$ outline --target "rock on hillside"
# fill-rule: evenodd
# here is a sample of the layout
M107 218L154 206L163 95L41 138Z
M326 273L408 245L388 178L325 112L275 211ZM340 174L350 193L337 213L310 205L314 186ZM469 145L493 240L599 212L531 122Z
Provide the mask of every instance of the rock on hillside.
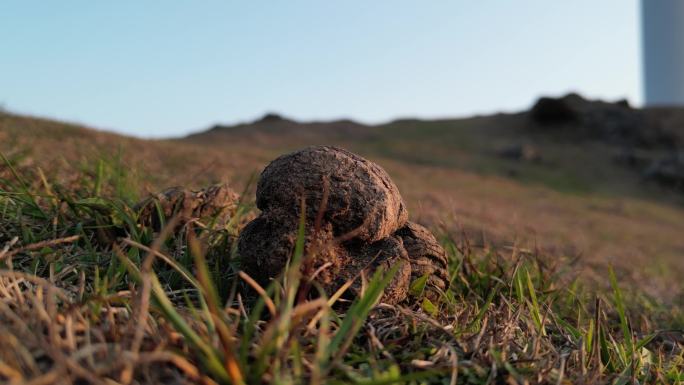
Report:
M590 101L576 94L569 94L560 98L541 97L528 113L535 127L540 127L544 129L564 131L579 139L591 139L605 141L612 144L650 148L676 145L681 140L676 135L665 127L656 115L648 113L644 110L632 108L626 100L611 103L602 101Z

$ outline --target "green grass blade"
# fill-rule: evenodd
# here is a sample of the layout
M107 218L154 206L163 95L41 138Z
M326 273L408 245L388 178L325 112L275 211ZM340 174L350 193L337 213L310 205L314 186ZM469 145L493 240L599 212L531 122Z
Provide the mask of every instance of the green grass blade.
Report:
M385 288L390 283L400 266L400 264L395 265L385 274L381 271L376 271L367 288L362 297L355 301L347 313L343 321L328 347L328 356L333 357L338 353L344 342L350 341L361 327L373 306L381 296Z
M624 304L622 293L618 285L616 277L612 267L609 267L609 273L610 281L613 291L614 302L617 310L620 322L620 326L623 334L623 343L626 348L626 353L631 361L634 355L634 348L629 323Z

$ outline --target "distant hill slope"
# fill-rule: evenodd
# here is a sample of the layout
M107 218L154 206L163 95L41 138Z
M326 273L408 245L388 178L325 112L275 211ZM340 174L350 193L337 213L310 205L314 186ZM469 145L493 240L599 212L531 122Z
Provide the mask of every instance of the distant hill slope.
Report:
M76 171L94 170L96 166L95 160L102 158L108 161L120 161L125 167L126 171L137 174L144 183L141 190L154 190L168 185L185 184L199 185L227 179L232 180L236 179L235 170L251 169L256 170L259 160L249 153L224 152L219 146L213 147L169 140L144 140L92 129L82 126L45 119L5 113L0 115L0 149L7 158L24 167L33 167L38 166L47 171L61 173L66 179Z
M208 146L234 144L248 145L280 152L311 144L333 144L346 147L369 156L379 156L407 163L459 169L484 175L502 176L527 183L532 182L565 192L602 193L681 202L681 195L675 191L684 187L648 175L649 169L681 150L684 142L684 110L639 110L631 108L623 102L613 103L586 100L572 94L559 99L542 98L530 112L447 120L401 120L375 126L369 126L345 120L341 121L301 123L271 114L257 121L233 126L216 126L207 131L189 136L182 141ZM684 173L684 157L680 165Z
M453 235L464 229L476 243L497 242L527 248L543 247L565 256L582 255L581 271L601 282L607 264L614 264L621 275L637 281L655 294L672 296L681 291L684 268L684 208L678 187L647 177L646 172L661 160L676 153L681 147L682 112L678 110L640 111L619 103L589 102L571 94L565 98L540 101L530 112L432 121L406 119L374 126L345 121L300 123L271 114L257 121L233 126L215 126L210 130L183 138L164 140L141 140L47 120L8 114L0 114L0 151L22 167L40 167L67 180L75 175L74 170L95 170L97 158L119 159L125 171L135 174L141 193L172 185L200 185L226 179L241 191L272 157L311 144L340 145L378 162L392 175L406 199L412 218Z

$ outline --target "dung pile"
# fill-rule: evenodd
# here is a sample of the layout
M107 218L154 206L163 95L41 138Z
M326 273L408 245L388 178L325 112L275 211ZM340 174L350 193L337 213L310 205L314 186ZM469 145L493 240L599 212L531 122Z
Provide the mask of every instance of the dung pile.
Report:
M223 225L233 217L237 208L238 196L227 184L218 184L199 190L191 190L181 187L175 187L169 188L138 203L135 208L139 214L138 221L145 226L150 226L156 231L160 231L164 223L177 216L177 228L181 227L191 220L207 218L218 225Z
M183 187L172 187L144 198L133 207L135 213L137 229L151 229L155 234L165 230L169 232L165 235L170 239L181 239L197 226L203 227L222 228L235 219L237 212L239 200L239 196L227 183L212 185L202 189L194 190ZM130 236L128 225L134 224L127 220L123 221L116 211L111 207L103 204L98 210L111 210L99 212L106 215L101 215L89 220L88 227L93 230L93 239L100 247L108 249L122 237ZM168 226L173 224L172 229Z
M346 282L352 279L351 294L358 294L362 287L361 276L369 277L378 269L386 270L395 265L400 267L381 299L387 303L397 303L407 299L410 282L426 275L428 279L427 292L433 295L446 289L449 281L445 252L431 233L422 226L408 221L408 214L398 189L389 176L380 166L346 150L325 146L314 146L277 158L264 169L257 186L256 205L263 213L244 228L238 240L238 251L245 271L263 285L281 273L292 255L296 241L299 218L303 215L306 221L305 252L306 257L302 266L303 277L316 281L330 296ZM302 199L306 209L302 214Z

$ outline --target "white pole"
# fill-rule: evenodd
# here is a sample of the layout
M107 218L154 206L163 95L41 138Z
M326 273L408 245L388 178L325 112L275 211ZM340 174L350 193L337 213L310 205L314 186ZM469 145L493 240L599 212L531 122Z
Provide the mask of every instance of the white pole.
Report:
M646 106L684 106L684 0L642 0L643 46L644 81L645 101Z

